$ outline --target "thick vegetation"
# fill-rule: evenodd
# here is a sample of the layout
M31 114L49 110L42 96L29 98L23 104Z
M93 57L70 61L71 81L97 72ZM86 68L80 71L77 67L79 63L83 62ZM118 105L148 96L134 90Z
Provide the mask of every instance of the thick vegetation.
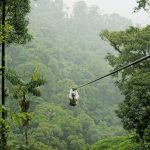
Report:
M117 79L117 84L120 90L125 96L125 100L119 105L119 109L116 111L119 118L121 118L122 123L124 128L130 131L134 129L139 136L142 142L147 141L146 138L144 141L144 137L149 133L147 133L150 125L150 111L149 106L150 108L150 101L149 103L150 97L150 63L149 59L148 59L128 69L123 70L120 75L118 81ZM105 31L102 33L102 37L106 38L113 46L118 53L116 56L111 54L108 55L108 59L111 65L115 68L119 68L120 64L124 65L134 61L144 56L149 55L150 55L149 42L149 38L150 26L148 26L142 29L131 27L130 28L125 30L126 31L115 32L111 32Z
M133 28L133 27L128 28L133 22L116 14L109 15L100 13L99 9L95 6L88 7L83 1L75 3L72 15L68 15L62 0L41 0L31 2L31 11L29 15L29 30L34 37L32 41L23 46L19 45L12 45L7 48L7 53L6 57L7 67L15 70L8 79L7 85L10 94L7 101L8 115L7 121L9 126L9 130L8 145L10 150L22 150L26 149L33 150L88 150L92 144L99 140L108 137L112 137L107 140L100 141L96 145L108 149L118 149L123 150L128 147L135 148L140 146L134 140L127 137L118 137L114 138L113 136L122 136L127 133L122 129L121 124L114 112L119 102L122 102L119 108L127 103L121 101L125 98L129 103L132 98L126 95L128 89L136 91L133 99L139 100L138 93L148 92L148 87L146 85L148 80L148 62L144 62L136 67L135 71L132 67L119 76L118 80L119 90L113 83L114 79L110 78L91 85L79 90L80 98L77 107L70 107L68 103L68 93L70 88L82 84L102 75L109 72L112 69L104 59L108 52L111 53L107 58L112 67L118 68L120 64L125 64L143 56L145 51L140 51L140 48L147 48L145 53L149 52L147 42L145 43L140 39L136 42L136 38L142 36L146 42L149 36L146 36L149 26L144 29ZM20 14L12 16L8 21L14 31L8 35L7 43L25 43L31 39L27 29L28 21L25 16L30 11L29 1L21 4L19 0L10 5L13 10L18 6L23 7L27 6L25 10ZM129 117L124 106L123 109L118 109L118 115L122 120L122 122ZM142 84L139 88L146 86L147 90L139 91L136 87L136 80L140 84L142 74L147 78L142 80ZM112 46L107 42L100 39L99 34L103 29L115 30L120 32L110 32L106 30L103 33L103 38L109 40ZM143 128L145 133L150 128L147 124L146 127L136 128L130 125L130 129L140 132ZM46 82L41 78L37 78L43 76L47 79L47 83L39 89L39 86ZM133 105L133 108L141 108L143 103L137 105ZM37 79L42 79L42 83L36 85ZM126 122L125 129L129 128L129 122ZM91 149L98 149L94 144ZM14 16L17 20L14 26ZM39 75L33 71L39 70ZM14 79L19 82L14 85ZM143 133L142 139L147 135ZM125 82L127 78L131 82ZM144 65L144 69L141 69L142 65ZM119 88L122 92L120 95ZM135 76L131 76L133 72ZM17 34L16 39L14 34ZM125 113L125 119L123 117Z
M135 136L130 139L122 137L116 137L112 139L108 139L97 142L96 144L92 146L92 149L122 149L120 150L129 149L127 150L133 149L148 150L150 145L149 146L150 138L149 140L150 130L150 102L149 103L150 97L149 93L150 91L150 60L148 59L136 65L124 70L116 76L118 76L116 83L122 93L125 97L124 101L120 103L118 108L116 111L117 115L121 119L124 129L135 132L136 134L136 138L140 141L133 141L135 138ZM116 69L137 59L150 54L149 47L149 38L150 26L148 26L142 29L131 27L123 31L115 32L103 31L101 35L103 39L108 40L110 43L118 53L114 55L110 54L107 57L110 64L112 66ZM111 142L113 144L107 144Z
M116 76L118 76L116 83L123 95L125 95L125 98L123 102L121 102L116 112L118 116L121 120L124 128L129 131L135 131L137 138L140 141L135 141L135 136L131 138L123 137L116 137L112 139L101 140L95 144L91 147L92 150L109 149L118 149L122 150L127 149L129 150L134 149L146 150L150 149L150 137L149 139L150 131L150 101L149 103L150 97L150 63L149 59L127 69L126 69ZM101 37L105 40L109 41L114 48L117 52L115 55L111 54L108 55L107 58L111 66L113 66L115 70L120 67L120 64L124 65L132 62L137 59L150 54L149 43L149 38L150 26L144 27L146 28L140 29L135 27L131 27L123 31L116 32L112 32L105 30L101 33ZM149 5L149 1L138 1L138 6L136 10L143 8L145 9Z
M17 74L27 83L29 80L35 68L38 68L48 81L45 86L41 88L42 94L41 98L35 97L29 94L30 106L29 112L33 114L30 122L29 120L28 131L29 147L33 149L40 147L39 149L85 149L98 140L108 136L119 135L126 134L121 127L119 121L116 117L114 112L116 105L122 98L117 88L112 83L110 78L97 84L94 84L79 91L81 97L77 107L73 108L68 105L68 92L71 87L82 84L98 76L108 72L110 68L104 60L105 55L113 50L108 44L100 39L98 35L101 29L107 28L113 30L118 30L123 29L132 24L129 20L123 18L116 14L108 15L99 14L98 9L94 6L88 8L84 2L79 2L75 4L72 16L69 17L65 11L62 1L32 1L32 8L29 16L30 20L29 28L34 38L31 42L23 46L10 46L7 51L7 67L15 69ZM11 127L10 141L9 145L15 149L21 145L22 145L22 150L25 144L23 135L23 128L20 124L18 129L13 124ZM10 111L18 113L18 103L10 94L8 105L11 108ZM9 92L13 93L11 85L8 81Z
M115 136L117 137L108 138L97 142L91 146L90 150L139 150L143 149L144 150L148 150L150 149L150 145L148 143L143 146L143 148L141 148L141 145L134 136L117 136L119 137Z
M8 0L10 1L6 1L6 20L5 24L6 24L5 30L7 31L7 35L5 32L5 35L6 40L7 44L16 43L22 44L27 42L31 40L31 36L28 32L28 28L27 27L29 22L26 16L30 11L30 0L22 1L23 0L18 0L12 1L14 0ZM0 24L2 24L2 0L0 3L0 15L1 21L0 19ZM0 34L0 42L1 40L1 39L4 35L1 35L2 34L1 29ZM0 30L2 27L3 26L0 26Z

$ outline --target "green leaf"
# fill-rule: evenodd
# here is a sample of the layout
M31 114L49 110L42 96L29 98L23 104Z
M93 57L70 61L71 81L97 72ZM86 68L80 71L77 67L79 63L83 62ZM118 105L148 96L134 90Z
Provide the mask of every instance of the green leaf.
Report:
M13 118L13 119L16 124L16 125L20 125L20 117L18 115L14 115Z
M39 70L35 69L33 74L32 75L32 79L33 81L37 81L39 77L38 72L38 71Z

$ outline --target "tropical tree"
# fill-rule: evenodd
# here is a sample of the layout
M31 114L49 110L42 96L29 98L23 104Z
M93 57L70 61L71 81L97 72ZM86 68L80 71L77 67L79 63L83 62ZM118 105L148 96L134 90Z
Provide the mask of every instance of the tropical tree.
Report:
M22 126L24 127L25 141L26 145L28 145L28 130L29 120L31 119L30 116L29 112L30 104L29 94L31 94L35 96L41 96L41 93L38 87L44 85L46 81L43 77L38 74L37 70L35 70L31 77L30 81L26 82L21 79L16 73L14 70L8 70L6 74L6 77L10 82L13 86L13 97L18 100L18 104L19 104L22 121Z
M3 72L2 77L2 100L4 104L5 102L4 92L5 88L5 43L8 44L14 43L23 44L31 40L31 35L28 34L28 30L27 28L28 24L28 20L26 17L30 10L30 0L25 1L19 0L14 0L16 1L10 0L8 1L2 0L0 2L0 18L6 18L0 20L0 44L2 43L2 65L3 70L1 71ZM6 135L5 126L1 124L2 132L1 131L1 136L2 140L0 141L5 141L1 145L3 148L4 150L4 146L6 148ZM2 111L2 115L3 119L6 117L3 110ZM5 12L5 13L2 12L6 11ZM4 8L6 9L3 9Z
M5 35L3 33L3 25L0 25L0 44L3 44L1 43L5 40L3 39L7 38L9 34L13 29L11 25L10 25L6 22L4 27L4 31ZM4 37L5 37L5 38L4 38Z
M6 18L5 20L7 24L6 25L5 29L9 28L10 25L12 28L9 32L6 37L6 40L7 44L13 43L17 43L21 44L26 43L26 42L31 40L31 36L28 32L28 31L27 27L29 22L26 16L30 11L30 0L22 1L23 0L18 0L12 1L14 0L8 0L10 1L6 1ZM0 10L2 10L2 0L0 3ZM2 16L2 11L0 11L0 16ZM8 23L9 26L7 26ZM1 32L2 30L2 29L0 30ZM0 23L1 25L1 20Z
M149 0L137 0L137 2L138 6L136 8L135 6L135 11L139 11L141 9L145 9L143 10L148 11L149 10L150 2Z
M144 140L144 135L150 124L150 63L149 59L122 71L118 76L118 81L116 81L117 84L120 90L125 97L124 101L120 104L118 109L116 112L119 118L121 118L122 123L124 128L130 131L136 131L136 132L139 136L143 144ZM148 26L142 29L134 27L130 27L124 31L114 32L110 32L106 30L102 32L101 37L106 40L110 42L110 43L114 48L117 52L117 54L116 55L108 54L107 59L109 61L110 65L114 67L114 69L116 69L124 65L132 62L138 59L147 55L150 55L150 47L149 49L150 43L150 26Z

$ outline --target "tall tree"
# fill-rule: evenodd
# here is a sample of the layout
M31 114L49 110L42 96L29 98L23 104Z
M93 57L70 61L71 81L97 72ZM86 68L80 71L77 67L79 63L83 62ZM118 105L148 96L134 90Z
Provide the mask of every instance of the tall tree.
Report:
M146 11L150 10L149 9L150 4L150 0L137 0L137 2L138 6L136 8L135 6L135 11L139 11L140 9L144 9Z
M31 36L28 33L27 24L28 26L28 21L26 17L30 10L30 0L23 1L21 0L12 1L14 0L5 1L7 0L3 0L1 1L0 2L0 24L1 24L0 29L0 43L2 43L2 64L1 64L3 69L2 70L2 104L4 107L5 103L5 42L6 44L17 43L22 44L27 42L31 40ZM6 141L4 124L1 125L2 129L1 138L5 141ZM5 119L5 114L3 109L2 114L2 118ZM1 149L5 149L6 148L6 142L5 143L5 144L1 144L3 148ZM9 25L10 26L12 27L10 31ZM8 31L10 32L5 32Z
M27 95L31 94L37 96L41 96L41 93L39 89L38 88L39 86L44 85L46 81L45 80L42 76L39 76L38 72L35 70L30 81L28 82L23 81L16 73L15 71L9 70L8 70L6 74L7 79L12 83L13 87L13 97L18 100L19 105L20 109L20 113L22 114L22 125L24 128L25 138L25 142L27 146L28 144L28 128L30 117L29 112L28 112L30 107L30 103L29 96Z
M124 70L119 74L119 81L116 82L123 95L125 96L125 100L120 104L118 110L116 111L119 118L121 118L124 128L130 131L132 130L136 132L139 136L142 142L144 142L144 136L145 132L149 126L150 124L150 60L146 60L134 66ZM124 31L115 32L103 31L101 35L103 39L108 40L110 43L118 53L117 55L108 54L107 58L111 66L112 66L116 69L122 66L138 59L146 55L150 55L150 26L146 26L148 27L141 29L135 27L131 27L127 29Z

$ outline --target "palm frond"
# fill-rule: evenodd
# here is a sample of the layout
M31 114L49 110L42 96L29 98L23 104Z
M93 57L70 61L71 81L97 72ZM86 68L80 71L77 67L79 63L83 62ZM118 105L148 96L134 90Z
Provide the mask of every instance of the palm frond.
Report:
M15 71L11 69L7 69L9 70L6 70L6 74L5 75L8 80L13 84L11 85L23 85L26 84L22 81L24 80L20 80L22 79L17 75Z
M36 96L40 97L41 95L41 91L40 90L36 88L31 88L33 89L29 89L31 90L27 92L34 94L32 95Z
M43 85L47 82L46 81L44 78L39 78L35 81L31 80L32 81L28 82L27 86L29 90L30 89L35 88Z

